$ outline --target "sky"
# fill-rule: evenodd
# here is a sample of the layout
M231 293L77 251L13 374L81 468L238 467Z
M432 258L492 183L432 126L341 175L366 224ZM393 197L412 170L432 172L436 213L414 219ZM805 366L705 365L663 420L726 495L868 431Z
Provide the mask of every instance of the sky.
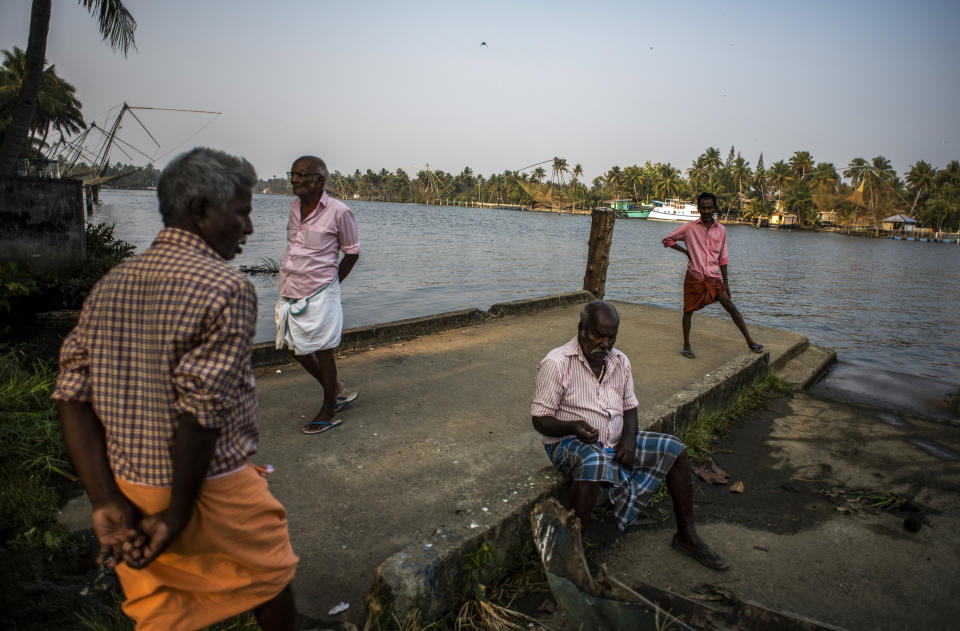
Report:
M263 178L284 174L298 155L315 153L340 172L403 168L411 177L426 167L458 173L466 166L481 174L514 170L558 156L583 167L587 181L615 166L667 161L683 171L709 146L719 147L724 158L732 145L754 166L761 151L767 166L802 149L842 170L854 157L886 156L901 176L919 159L940 168L960 156L960 4L955 1L738 1L528 2L522 1L352 2L225 0L123 0L137 22L136 48L125 57L100 40L95 19L71 0L54 0L46 58L76 89L86 119L105 127L122 104L217 111L219 116L139 110L135 112L161 145L157 146L127 117L119 137L145 154L111 152L111 161L162 166L177 153L201 144L247 157ZM26 48L30 1L2 0L0 7L0 49Z

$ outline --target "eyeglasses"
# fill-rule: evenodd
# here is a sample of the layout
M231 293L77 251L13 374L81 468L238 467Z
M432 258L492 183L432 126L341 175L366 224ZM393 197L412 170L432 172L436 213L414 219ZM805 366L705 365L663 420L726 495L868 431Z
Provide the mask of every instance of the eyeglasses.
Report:
M320 173L314 173L292 172L287 172L287 176L289 180L298 179L306 179L311 177L323 175Z

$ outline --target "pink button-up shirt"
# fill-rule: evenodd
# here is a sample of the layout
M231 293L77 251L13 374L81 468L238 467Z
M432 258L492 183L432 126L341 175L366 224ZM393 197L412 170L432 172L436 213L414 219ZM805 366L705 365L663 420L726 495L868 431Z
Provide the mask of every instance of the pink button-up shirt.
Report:
M339 253L341 249L346 255L359 253L358 230L355 217L346 205L324 192L316 209L301 221L301 205L298 197L293 198L287 226L287 249L279 271L279 292L282 297L299 299L310 296L337 276Z
M690 258L687 268L691 275L698 280L710 278L722 279L719 267L728 263L725 227L715 220L708 229L700 219L684 224L666 236L662 241L664 247L669 248L679 241L685 241Z
M623 428L623 412L637 407L638 401L635 396L630 363L626 356L616 349L612 349L605 359L606 367L602 382L594 375L578 343L578 338L574 337L570 342L551 351L539 364L536 379L536 386L531 409L531 416L551 416L560 421L585 421L599 432L599 442L608 447L615 448L621 436ZM543 436L543 444L559 443L561 437Z

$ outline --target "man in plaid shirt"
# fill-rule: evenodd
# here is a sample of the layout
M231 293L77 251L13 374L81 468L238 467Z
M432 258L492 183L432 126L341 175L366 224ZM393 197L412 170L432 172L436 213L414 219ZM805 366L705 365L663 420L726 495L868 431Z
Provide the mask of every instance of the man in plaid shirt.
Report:
M250 362L257 310L256 290L244 275L228 264L253 230L251 216L255 170L246 160L201 147L176 157L162 172L157 191L164 227L146 252L114 268L90 291L77 325L62 345L55 398L68 452L93 506L93 526L101 545L98 562L114 562L125 593L124 611L137 622L137 630L199 629L252 608L263 629L293 630L295 611L290 587L297 561L290 544L284 507L271 495L260 471L246 460L256 451L258 440L256 393Z
M630 363L624 354L613 348L621 319L613 305L603 301L592 301L581 312L577 338L550 352L539 364L531 410L533 426L542 436L547 455L556 468L572 478L571 505L583 526L587 525L599 490L604 487L609 494L620 533L637 518L643 507L664 479L672 497L678 530L671 543L674 549L713 569L726 570L730 565L698 537L693 520L691 471L685 446L673 436L637 430L637 406Z

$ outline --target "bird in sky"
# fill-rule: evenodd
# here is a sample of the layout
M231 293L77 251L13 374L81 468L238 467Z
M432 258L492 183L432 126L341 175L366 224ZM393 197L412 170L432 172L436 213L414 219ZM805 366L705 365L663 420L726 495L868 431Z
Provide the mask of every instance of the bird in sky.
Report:
M489 47L485 41L482 41L480 45L481 46Z

